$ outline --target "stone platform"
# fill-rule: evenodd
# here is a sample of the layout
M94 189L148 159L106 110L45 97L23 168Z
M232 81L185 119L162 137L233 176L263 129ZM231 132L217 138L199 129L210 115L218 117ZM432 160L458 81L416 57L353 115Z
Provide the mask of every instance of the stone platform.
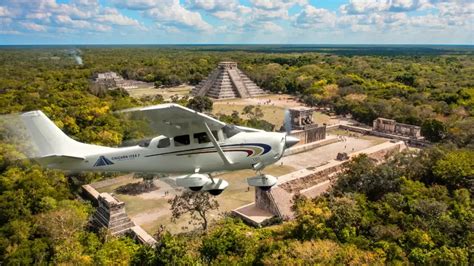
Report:
M125 203L116 198L112 195L108 193L99 193L95 188L90 185L82 185L82 194L88 199L92 201L95 206L97 206L96 212L92 215L92 223L99 228L106 228L112 236L128 235L143 244L152 245L156 244L156 240L139 226L134 223L128 216L125 209Z
M336 176L340 172L347 161L340 161L333 159L318 167L303 169L278 177L278 183L269 191L263 191L257 188L255 191L255 202L251 204L243 206L232 211L234 215L240 217L245 221L252 225L261 226L265 225L272 219L276 217L285 220L290 220L295 217L290 207L293 205L292 199L296 195L303 195L312 198L319 196L327 191L335 180ZM403 141L395 142L388 141L377 145L348 155L351 158L363 153L366 154L371 158L381 162L393 153L404 150L406 146ZM270 213L274 216L253 215L264 212Z

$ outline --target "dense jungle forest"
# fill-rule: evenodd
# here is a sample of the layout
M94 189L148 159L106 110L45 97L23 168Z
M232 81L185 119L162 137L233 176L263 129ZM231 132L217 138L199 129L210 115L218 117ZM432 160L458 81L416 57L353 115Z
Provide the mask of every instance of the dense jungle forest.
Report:
M232 60L261 87L270 92L292 94L310 106L328 108L337 115L350 115L355 120L369 125L379 116L422 127L422 133L433 145L417 153L402 153L379 166L365 156L360 156L348 163L331 192L316 199L297 198L293 207L297 219L266 228L252 228L233 218L226 218L211 227L208 231L174 235L165 231L157 233L158 244L154 247L141 246L128 238L112 238L105 233L90 230L88 222L94 207L78 198L79 186L92 180L107 178L105 174L81 174L72 179L60 171L44 169L24 156L17 148L23 144L2 125L0 129L0 264L11 265L42 264L134 265L191 264L377 264L398 263L468 265L474 264L474 214L472 196L474 189L474 52L472 47L351 47L183 46L101 46L59 47L0 47L0 123L7 123L13 114L40 109L69 135L80 141L113 146L144 136L143 123L139 121L123 121L114 111L135 106L163 103L161 98L133 99L125 91L115 90L98 93L91 89L91 80L97 72L116 71L125 78L153 82L159 91L182 83L196 85L213 70L219 61ZM186 98L176 100L182 105L190 104ZM77 62L77 55L82 59L82 65Z

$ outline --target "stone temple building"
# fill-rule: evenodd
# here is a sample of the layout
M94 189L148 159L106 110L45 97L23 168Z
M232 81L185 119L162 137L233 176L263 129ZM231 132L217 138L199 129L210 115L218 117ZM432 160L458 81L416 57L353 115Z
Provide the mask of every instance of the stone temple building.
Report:
M313 142L325 139L326 137L326 124L320 125L314 123L313 118L313 114L314 110L312 108L304 107L296 107L288 109L291 121L291 130L290 135L296 137L301 140L297 145L307 144Z
M217 99L244 98L254 97L265 94L263 90L260 88L239 69L236 62L229 62L220 62L215 70L209 74L207 78L203 80L191 91L194 96L206 96Z
M379 132L397 135L404 136L416 139L421 139L421 128L418 126L405 124L396 122L395 120L383 118L378 118L373 121L373 130Z
M135 226L135 225L128 216L125 211L125 203L119 200L108 193L101 193L98 197L98 207L96 211L93 216L93 223L99 228L107 228L111 235L119 235L128 233L131 228Z

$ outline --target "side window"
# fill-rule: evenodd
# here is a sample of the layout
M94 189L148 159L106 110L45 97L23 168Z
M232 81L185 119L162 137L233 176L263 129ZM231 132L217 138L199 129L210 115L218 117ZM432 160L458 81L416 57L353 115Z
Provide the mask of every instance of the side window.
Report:
M206 132L199 132L201 133L196 133L193 135L194 139L194 143L200 143L198 144L207 143L211 142L211 141L208 136Z
M211 131L213 135L216 140L219 140L218 132L214 130L212 131Z
M150 145L151 139L148 139L146 140L139 141L141 142L138 144L138 146L143 147L148 147Z
M169 138L166 138L159 140L157 147L158 148L166 148L170 146L170 140Z
M196 133L193 135L194 141L194 143L198 143L200 144L207 143L211 142L211 141L206 132L199 132L201 133ZM217 141L219 139L217 131L211 131L214 137Z
M189 135L180 135L182 136L178 136L174 137L174 141L175 147L189 145L190 143L190 139Z

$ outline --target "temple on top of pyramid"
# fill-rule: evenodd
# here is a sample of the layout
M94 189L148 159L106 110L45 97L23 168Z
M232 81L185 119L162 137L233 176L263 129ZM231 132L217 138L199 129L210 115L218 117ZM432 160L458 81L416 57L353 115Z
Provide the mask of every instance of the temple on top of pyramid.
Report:
M220 62L215 70L209 74L207 78L203 80L191 91L194 96L206 96L217 99L242 98L246 98L253 97L265 94L263 90L260 88L241 71L237 67L237 63L226 61L224 62Z

